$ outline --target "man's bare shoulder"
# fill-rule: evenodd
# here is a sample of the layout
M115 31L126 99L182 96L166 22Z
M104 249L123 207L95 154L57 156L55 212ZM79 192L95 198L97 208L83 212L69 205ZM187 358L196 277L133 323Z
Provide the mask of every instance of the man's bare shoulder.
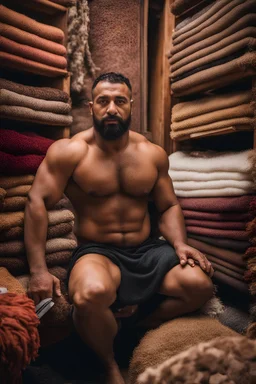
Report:
M158 145L151 142L147 139L141 134L135 132L131 132L131 138L133 142L137 144L138 150L145 153L146 155L155 160L157 164L161 165L162 164L166 164L167 161L168 163L168 157L166 152L163 148Z

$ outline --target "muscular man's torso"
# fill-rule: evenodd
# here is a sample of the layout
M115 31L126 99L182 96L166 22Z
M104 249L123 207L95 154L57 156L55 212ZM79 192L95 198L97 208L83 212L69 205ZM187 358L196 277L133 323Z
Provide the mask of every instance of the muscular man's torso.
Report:
M108 153L99 148L95 141L92 130L81 133L81 137L88 143L88 150L75 169L66 189L65 193L72 203L74 208L76 217L75 232L80 242L87 241L92 241L104 243L110 243L120 246L135 246L143 242L150 234L150 221L148 211L148 200L158 176L158 171L152 157L152 145L141 136L131 131L128 146L120 152Z

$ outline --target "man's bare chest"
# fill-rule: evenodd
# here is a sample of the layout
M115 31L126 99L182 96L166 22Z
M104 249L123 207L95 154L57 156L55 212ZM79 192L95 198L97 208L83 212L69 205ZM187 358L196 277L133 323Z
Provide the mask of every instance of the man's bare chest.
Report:
M137 156L125 156L118 158L99 158L95 156L90 156L81 162L73 174L73 179L85 194L97 197L105 197L120 193L135 196L141 196L150 194L157 179L157 168L151 163L149 159Z

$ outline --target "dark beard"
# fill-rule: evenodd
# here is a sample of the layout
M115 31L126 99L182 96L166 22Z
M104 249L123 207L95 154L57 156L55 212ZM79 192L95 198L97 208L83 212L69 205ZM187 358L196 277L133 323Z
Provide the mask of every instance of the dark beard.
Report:
M108 141L115 140L119 139L122 136L128 131L131 121L131 114L125 121L120 118L116 116L104 118L101 120L96 119L93 113L93 120L94 126L96 130L101 136L103 139ZM117 124L105 125L105 121L107 121L108 120L114 120L118 123Z

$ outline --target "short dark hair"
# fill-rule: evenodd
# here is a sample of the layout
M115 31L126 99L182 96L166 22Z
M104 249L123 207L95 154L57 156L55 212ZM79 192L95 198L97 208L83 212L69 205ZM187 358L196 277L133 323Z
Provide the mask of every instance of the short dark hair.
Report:
M94 81L94 82L92 86L92 92L95 87L96 87L98 83L102 81L106 81L112 83L125 83L132 93L132 87L129 79L120 73L110 72L107 73L104 73L98 76Z

